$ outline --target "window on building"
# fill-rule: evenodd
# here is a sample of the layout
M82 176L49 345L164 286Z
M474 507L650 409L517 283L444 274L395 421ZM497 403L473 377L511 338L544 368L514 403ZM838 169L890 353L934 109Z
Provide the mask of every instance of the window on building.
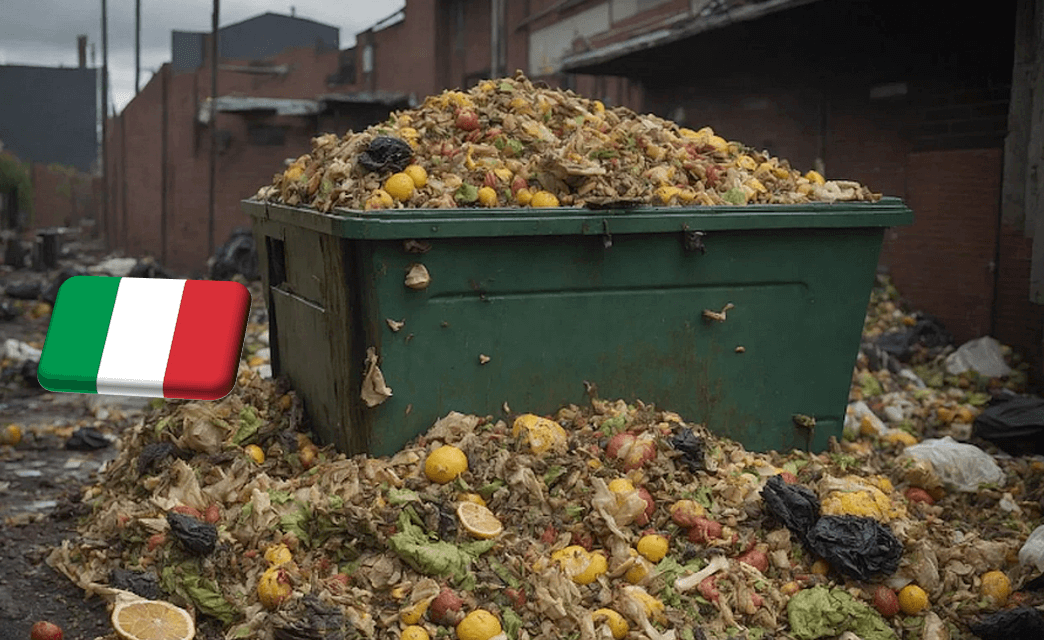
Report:
M267 124L257 123L248 125L248 139L250 144L261 146L283 146L285 143L286 131L284 127Z
M374 62L374 52L372 44L367 44L363 50L363 54L362 67L363 73L372 73Z

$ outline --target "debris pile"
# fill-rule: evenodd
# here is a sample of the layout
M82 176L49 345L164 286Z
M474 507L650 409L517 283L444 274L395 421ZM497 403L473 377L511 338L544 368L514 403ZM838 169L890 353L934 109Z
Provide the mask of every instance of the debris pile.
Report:
M853 379L853 404L867 407L858 427L824 453L752 453L669 411L641 402L591 400L589 406L566 406L551 415L474 416L451 412L392 458L347 457L310 441L300 399L281 382L263 379L244 364L234 393L217 403L158 401L123 441L120 455L82 497L93 509L76 538L53 550L48 562L89 592L104 594L117 570L150 588L139 596L167 600L219 621L226 638L388 638L395 637L649 639L768 637L811 640L851 633L865 640L933 637L972 638L969 625L991 629L994 614L1031 616L1042 598L1031 589L1036 560L1018 557L1041 514L1044 463L1034 458L992 457L1000 474L970 490L956 485L943 467L915 454L916 446L932 445L965 412L977 412L977 389L995 390L1018 381L972 381L943 375L938 388L886 370L869 371L863 356ZM868 327L909 327L878 298L868 314ZM905 438L870 429L879 412ZM920 366L936 367L940 352Z
M322 212L405 208L518 207L574 207L779 204L878 200L880 196L854 181L826 180L814 170L801 175L787 161L721 137L708 127L696 131L652 115L640 115L624 107L607 108L599 101L581 97L572 92L537 87L519 72L515 77L484 81L468 92L448 91L427 98L417 109L393 113L389 120L358 133L326 134L313 139L311 153L301 156L254 196L259 200L314 208Z

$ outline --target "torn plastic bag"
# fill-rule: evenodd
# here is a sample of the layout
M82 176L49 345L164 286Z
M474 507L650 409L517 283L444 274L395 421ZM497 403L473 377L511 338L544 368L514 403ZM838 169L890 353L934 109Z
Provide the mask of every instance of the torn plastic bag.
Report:
M1044 637L1044 614L1032 607L1019 607L1014 609L1002 611L986 616L979 623L969 623L969 628L973 633L984 640L1038 640Z
M407 166L413 155L413 149L408 143L397 138L386 136L377 136L369 145L366 151L359 155L358 162L369 171L376 172L390 171L395 172L400 172Z
M4 291L7 296L11 298L25 300L36 300L40 295L42 286L38 283L14 283L5 287Z
M68 439L65 444L65 448L69 450L75 450L86 451L102 449L107 447L112 443L99 431L91 427L81 427L74 432Z
M846 576L865 581L877 576L893 574L897 569L903 553L903 545L889 528L871 517L846 516L822 516L807 533L807 544L812 551L824 559L836 570Z
M135 264L133 268L128 272L128 277L139 278L152 278L173 279L173 275L150 258L144 258Z
M151 600L160 600L166 596L161 586L158 576L154 572L125 570L120 568L115 568L110 571L110 584L115 588L131 592L143 598Z
M1044 571L1044 524L1036 528L1029 536L1021 548L1018 555L1019 563L1024 566L1033 566L1039 571Z
M238 274L250 281L258 280L259 276L258 256L253 234L251 228L242 227L235 229L226 243L217 249L210 262L210 279L215 280L229 280Z
M920 345L927 348L944 347L954 343L952 335L948 333L942 324L932 316L921 314L915 326L905 330L886 333L879 337L875 343L877 347L886 353L904 362L911 358L913 346Z
M71 277L83 275L89 275L86 270L76 267L71 267L61 271L57 277L39 296L41 300L50 304L54 305L58 296L58 292L62 284Z
M9 321L13 320L19 316L19 312L6 302L0 302L0 321Z
M671 437L670 443L672 447L682 453L681 460L687 466L689 470L693 472L706 470L705 449L705 444L703 439L695 434L691 429L687 428Z
M1014 456L1044 454L1044 398L1033 396L1020 396L988 407L974 420L974 434L995 444L1006 452Z
M769 513L783 524L803 542L807 542L807 534L819 518L820 512L820 504L817 496L808 488L798 485L787 484L780 474L769 478L761 494Z
M907 447L901 457L905 456L928 461L941 480L950 488L966 492L976 492L981 484L990 484L1003 485L1005 481L1005 474L990 455L974 445L958 442L949 436L939 439L927 439L916 445Z

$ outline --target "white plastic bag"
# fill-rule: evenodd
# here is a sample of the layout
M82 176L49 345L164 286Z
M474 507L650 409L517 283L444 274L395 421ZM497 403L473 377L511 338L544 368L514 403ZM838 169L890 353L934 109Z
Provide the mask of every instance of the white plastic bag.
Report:
M1034 566L1039 571L1044 571L1044 525L1041 525L1032 532L1022 547L1019 552L1019 561L1022 566Z
M985 336L978 339L970 341L959 347L957 351L946 358L945 364L947 371L950 375L958 375L970 369L975 371L981 375L989 377L1001 377L1010 375L1011 371L1004 360L1001 343L989 336Z
M869 426L874 432L878 436L882 435L886 429L884 422L874 414L872 410L862 401L857 401L848 405L843 428L843 434L845 438L853 439L859 436L861 432L864 416L866 417Z
M996 463L991 456L974 445L958 442L947 436L941 439L930 439L906 448L903 455L930 462L936 474L949 487L966 492L976 492L980 484L986 483L1003 485L1005 480L1004 472Z

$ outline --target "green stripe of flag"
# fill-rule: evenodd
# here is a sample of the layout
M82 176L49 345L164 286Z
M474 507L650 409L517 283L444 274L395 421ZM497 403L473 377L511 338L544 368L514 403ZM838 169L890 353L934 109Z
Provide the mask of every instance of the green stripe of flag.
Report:
M109 277L75 276L61 285L53 311L38 371L38 379L43 387L51 391L90 393L97 393L97 375L121 278Z

